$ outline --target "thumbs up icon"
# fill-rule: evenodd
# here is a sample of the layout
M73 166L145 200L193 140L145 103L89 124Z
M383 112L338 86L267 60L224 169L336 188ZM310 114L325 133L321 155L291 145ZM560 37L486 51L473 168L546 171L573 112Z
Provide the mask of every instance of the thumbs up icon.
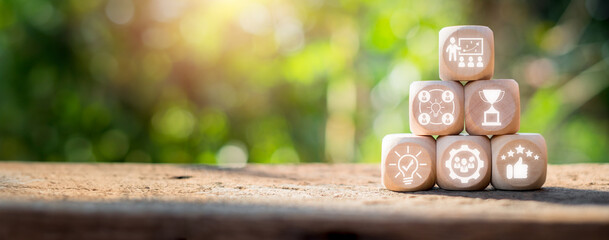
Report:
M526 179L527 177L528 169L528 165L524 164L521 156L518 161L513 165L507 165L506 170L506 174L508 179L513 179L511 178L518 179Z

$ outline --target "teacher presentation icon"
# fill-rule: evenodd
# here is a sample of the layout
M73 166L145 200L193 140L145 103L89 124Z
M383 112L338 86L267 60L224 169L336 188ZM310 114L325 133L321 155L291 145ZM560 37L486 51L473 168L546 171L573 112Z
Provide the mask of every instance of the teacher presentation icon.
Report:
M449 40L450 42L444 51L448 53L448 61L451 62L459 60L458 67L461 68L465 67L470 68L477 67L479 68L484 67L482 56L484 55L484 38L459 38L457 42L453 36ZM475 64L473 56L477 56L477 61ZM467 56L467 64L463 61L465 60L464 56Z
M481 99L485 102L490 104L490 108L484 112L484 120L480 125L487 126L501 126L500 116L500 112L492 105L502 100L506 92L498 89L486 89L479 92Z

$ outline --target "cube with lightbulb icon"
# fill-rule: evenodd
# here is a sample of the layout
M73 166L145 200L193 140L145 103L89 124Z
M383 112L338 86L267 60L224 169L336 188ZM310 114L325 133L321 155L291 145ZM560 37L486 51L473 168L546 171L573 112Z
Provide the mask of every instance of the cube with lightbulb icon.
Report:
M417 81L410 84L409 107L409 120L410 130L417 135L442 135L457 134L463 131L464 123L464 94L463 86L460 82L450 81Z
M492 174L491 181L494 188L502 190L530 190L539 189L545 183L547 168L547 148L545 140L542 135L533 133L518 133L520 134L493 136L491 140L492 150Z
M382 142L381 180L386 189L403 192L407 191L417 191L431 189L435 184L435 167L436 143L433 137L429 136L420 136L402 133L404 134L390 134L384 137Z
M486 188L490 182L491 178L491 146L489 138L485 136L459 135L439 136L436 143L437 147L436 150L437 156L436 167L437 183L439 187L448 190L482 190Z

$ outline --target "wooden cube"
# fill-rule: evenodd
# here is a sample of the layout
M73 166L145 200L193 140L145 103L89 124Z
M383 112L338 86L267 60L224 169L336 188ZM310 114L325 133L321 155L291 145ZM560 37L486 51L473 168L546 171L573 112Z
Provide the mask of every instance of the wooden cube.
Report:
M528 134L523 133L519 134L495 136L491 139L492 151L492 184L496 189L507 190L527 190L540 189L545 182L547 169L547 150L546 143L542 135L538 134Z
M435 169L436 143L433 137L427 136L419 136L411 134L391 134L384 137L382 141L381 181L386 188L393 191L413 191L426 190L432 188L435 184Z
M417 81L410 84L409 107L409 123L411 132L417 135L442 135L457 134L463 131L464 123L464 115L463 104L464 100L463 91L463 87L460 82L448 81Z
M520 97L518 83L512 79L501 79L497 80L492 80L469 82L464 86L465 104L465 129L471 135L500 135L516 133L519 129L520 125Z
M476 80L491 79L494 72L494 38L492 30L485 26L476 26L469 25L465 26L454 26L442 28L439 34L439 71L440 79L445 80L462 80L467 81Z
M457 135L451 135L449 136L440 136L437 140L437 149L436 147L437 157L436 166L437 182L438 186L447 190L482 190L487 187L491 179L491 147L489 138L485 136Z

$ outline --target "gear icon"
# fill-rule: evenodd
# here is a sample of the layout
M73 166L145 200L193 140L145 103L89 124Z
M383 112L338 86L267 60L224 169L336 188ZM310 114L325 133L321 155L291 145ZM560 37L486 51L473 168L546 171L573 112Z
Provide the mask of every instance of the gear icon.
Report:
M449 159L445 163L445 167L449 169L450 173L449 177L454 180L455 179L459 179L463 184L468 183L472 179L478 179L480 176L480 171L484 166L484 162L480 158L480 154L479 150L470 148L468 145L461 145L460 148L451 150ZM476 168L471 175L467 176L460 176L455 170L460 170L461 173L465 173L469 172L469 169L474 169L474 161L476 164ZM457 154L465 152L470 155L469 161L465 158L461 158L457 157ZM455 164L453 167L453 160Z

